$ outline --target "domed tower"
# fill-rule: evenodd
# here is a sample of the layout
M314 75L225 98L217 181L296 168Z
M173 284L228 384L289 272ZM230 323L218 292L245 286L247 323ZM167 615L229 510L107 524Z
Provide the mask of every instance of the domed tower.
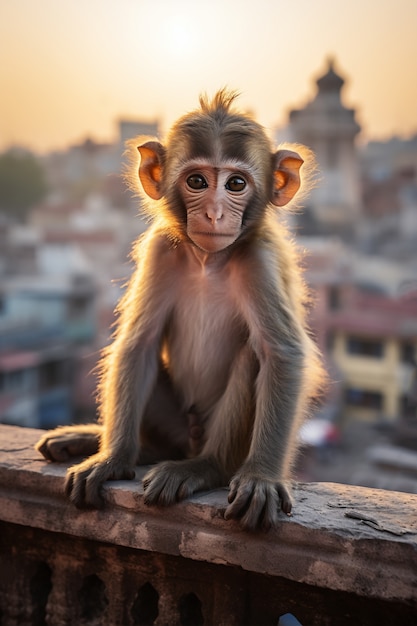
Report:
M314 231L321 233L337 233L348 235L353 234L361 211L361 200L359 172L355 138L361 129L355 119L355 111L344 106L341 99L341 92L345 80L335 72L333 59L329 59L327 72L316 81L317 93L315 97L305 108L291 111L289 117L289 129L291 140L305 144L315 152L320 170L320 183L311 195L311 227L314 222Z

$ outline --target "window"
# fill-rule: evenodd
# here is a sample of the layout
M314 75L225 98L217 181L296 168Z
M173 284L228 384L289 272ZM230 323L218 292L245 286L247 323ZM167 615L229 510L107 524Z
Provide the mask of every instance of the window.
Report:
M18 370L0 372L0 392L11 393L24 393L30 390L33 384L33 370L29 369L22 369Z
M414 365L416 362L416 356L415 347L413 343L409 342L405 342L401 344L401 362Z
M353 407L374 409L381 410L383 405L383 398L382 393L379 392L369 391L357 388L347 388L345 392L345 401L346 405Z
M66 380L65 371L65 361L59 360L55 360L42 363L39 369L39 377L40 387L43 391L49 389L65 384Z
M383 358L384 354L384 344L382 340L362 338L358 337L349 337L347 340L347 352L352 355L355 355L373 358Z
M87 296L74 296L69 299L68 304L68 319L73 321L83 319L88 314L89 306L91 299Z
M333 352L335 344L335 336L334 332L330 331L328 331L326 335L326 348L329 353Z
M330 310L336 310L340 309L340 288L336 286L332 286L329 288L328 295L328 306Z
M413 421L417 419L417 403L416 399L412 398L407 394L405 394L400 397L401 416L407 420Z

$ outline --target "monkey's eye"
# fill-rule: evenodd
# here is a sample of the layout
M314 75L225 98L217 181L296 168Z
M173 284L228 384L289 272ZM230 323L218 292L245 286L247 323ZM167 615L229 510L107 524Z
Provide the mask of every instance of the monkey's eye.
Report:
M203 189L208 187L208 184L205 178L200 174L192 174L187 178L186 182L188 186L192 189L197 190Z
M227 181L225 187L228 191L237 192L239 192L243 190L246 186L246 182L241 176L237 175L232 175Z

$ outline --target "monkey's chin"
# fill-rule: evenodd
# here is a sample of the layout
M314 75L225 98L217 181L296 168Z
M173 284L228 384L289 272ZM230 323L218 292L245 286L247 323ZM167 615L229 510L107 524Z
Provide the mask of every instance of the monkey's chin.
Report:
M237 236L233 234L225 234L211 233L199 232L197 233L189 233L189 236L192 242L200 249L208 253L215 253L226 249L237 240Z

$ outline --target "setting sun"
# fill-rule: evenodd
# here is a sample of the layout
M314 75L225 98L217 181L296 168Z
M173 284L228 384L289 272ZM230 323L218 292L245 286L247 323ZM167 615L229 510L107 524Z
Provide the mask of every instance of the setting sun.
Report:
M164 21L161 28L162 42L161 46L164 55L168 56L172 54L176 58L182 58L185 62L186 56L194 53L198 44L197 32L192 27L191 21L189 16L183 17L177 15L168 20Z

